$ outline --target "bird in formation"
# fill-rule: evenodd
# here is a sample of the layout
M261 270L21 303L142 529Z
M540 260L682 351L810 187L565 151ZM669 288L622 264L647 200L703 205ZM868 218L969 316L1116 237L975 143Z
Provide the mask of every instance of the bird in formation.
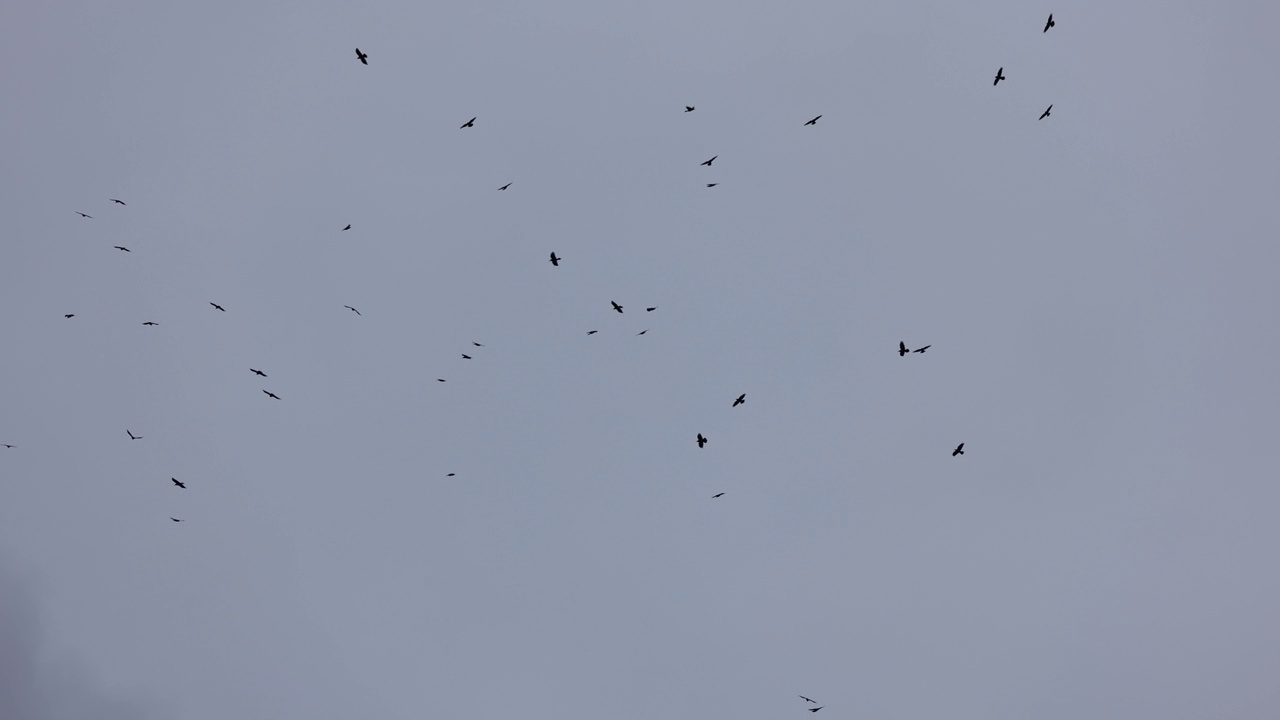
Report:
M175 522L182 522L182 520L177 518L171 517L170 516L171 521Z
M355 50L358 59L363 65L368 65L367 58L367 54L362 52L358 47Z
M710 159L701 163L701 165L706 166L711 166L714 160L718 158L718 154L717 156L714 156Z
M171 480L175 486L182 489L186 489L186 485L183 482L179 481L175 478L171 478Z
M461 355L463 359L472 359L472 356L470 356L466 354L463 354Z
M695 106L685 106L685 111L686 113L691 112L695 110Z
M913 352L922 354L926 352L925 351L931 347L931 345L927 345L913 351Z
M952 457L965 454L963 449L965 443L961 442L953 451L952 453Z
M474 122L478 118L474 117L468 121L461 126L460 125L460 129L465 128L474 127Z
M909 351L904 342L900 341L898 353L899 352L900 357L906 355Z
M139 439L143 439L143 436L136 436L132 435L131 431L127 429L126 432L130 439L135 440Z
M1047 33L1048 29L1049 29L1055 26L1055 24L1052 13L1050 13L1047 21L1042 32Z
M127 247L121 246L114 246L115 249L125 252L131 252Z
M508 189L513 183L512 182L508 182L508 183L498 188L499 191L504 191Z
M799 697L806 702L813 704L817 704L816 701L802 695L797 696Z
M351 229L352 227L352 225L351 224L347 224L343 229L342 227L342 231L347 231Z
M1003 74L1003 69L1001 66L998 70L993 83L993 86L998 84L1001 80L1005 80L1007 78Z
M344 307L351 310L357 314L359 317L361 314L358 310L353 307L348 305L344 305Z
M814 118L808 121L803 125L807 126L812 125L816 125L816 123L823 115L819 115Z
M158 323L150 321L146 321L148 322L141 323L145 326L158 326Z
M1042 114L1038 119L1042 120L1049 116L1053 105L1051 104Z
M225 309L221 306L215 303L211 302L209 304L216 309L220 311L225 312Z
M279 396L276 395L264 389L263 392L271 398L279 400Z
M552 265L558 267L561 258L557 257L556 253L553 251L550 255L550 261Z
M76 315L72 314L65 314L64 317L65 318L69 319L74 317Z
M712 499L716 499L726 494L724 492L720 492L715 495L712 496Z
M815 713L822 709L823 709L823 705L815 708L809 708L808 711L812 713Z
M119 204L123 206L127 204L123 201L118 199L111 198L110 201Z
M739 397L735 399L731 407L737 407L737 406L745 403L746 393L742 393Z
M76 211L78 215L79 215L84 218L93 219L90 215L77 211Z
M11 449L15 447L14 445L8 444L3 444L4 447L7 448Z
M484 347L484 345L480 343L473 341L473 343L472 344L477 347Z
M267 377L267 374L262 371L256 369L250 368L251 372L252 372L262 377Z
M623 307L614 301L610 300L611 304L614 310L621 314L623 313Z
M698 432L696 441L699 448L703 448L708 441L706 437L699 433Z

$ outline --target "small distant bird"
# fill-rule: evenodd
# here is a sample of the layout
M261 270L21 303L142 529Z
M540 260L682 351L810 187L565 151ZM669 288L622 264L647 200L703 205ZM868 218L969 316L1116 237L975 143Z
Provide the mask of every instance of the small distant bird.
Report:
M351 310L357 314L359 316L361 316L361 314L358 310L353 307L348 305L344 305L344 307Z
M1042 32L1047 32L1047 30L1055 26L1055 22L1054 22L1052 13L1050 13L1047 21Z
M717 156L714 156L710 159L701 163L701 165L706 166L711 166L714 160L718 158L718 154Z
M1042 114L1038 119L1042 120L1050 116L1051 110L1053 106L1052 103Z
M126 203L118 199L111 198L110 201L119 204L123 206L127 204Z
M812 125L816 125L816 123L822 116L823 115L819 115L804 124L806 126Z
M77 211L76 211L78 215L82 216L83 218L94 219L90 215Z
M965 454L963 449L965 443L961 442L953 451L952 453L952 457Z
M131 252L127 247L121 246L114 246L115 249L125 252Z
M170 516L171 521L176 522L182 522L182 520L177 518L171 517Z
M587 335L591 335L596 333L599 331L595 330L592 330L587 332Z
M611 300L611 304L614 310L621 314L623 313L623 306L622 306Z
M76 315L72 314L65 314L64 317L65 318L69 319L74 317Z
M438 378L437 381L442 383L447 381L444 379L442 379Z
M460 125L460 129L465 128L474 127L474 122L478 118L474 117L468 121L461 126Z
M143 437L141 436L136 436L132 435L131 431L127 429L126 431L131 440L143 439Z
M558 267L561 258L557 257L556 253L552 252L550 255L550 261L552 265Z
M513 183L512 182L508 182L508 183L498 188L499 191L504 191L508 189Z
M651 312L657 310L655 309L659 309L655 306L653 307L647 307L646 310L647 312Z
M716 499L726 494L723 491L712 496L712 499Z
M927 345L920 348L913 351L913 352L922 354L926 352L925 351L931 347L931 345Z
M367 54L362 52L358 47L355 51L359 61L364 65L368 65L367 58Z
M148 322L141 323L145 326L158 326L158 323L150 321L146 321Z
M824 707L822 706L818 706L820 707L812 708L808 709L809 712L815 713L822 709Z
M1004 68L1000 67L994 79L993 86L997 85L1001 80L1005 80L1007 78L1003 74L1003 69Z
M466 354L462 354L462 358L465 359L472 359L472 356L470 356Z
M3 444L4 447L7 448L11 449L15 447L14 445L8 444Z
M904 342L900 341L898 351L901 357L906 355L909 351Z
M691 112L695 110L695 106L685 106L685 111L686 113Z
M473 341L473 345L477 347L484 347L484 345L480 343L476 342Z
M225 309L221 306L215 303L211 302L209 304L216 309L220 311L225 312Z
M256 369L250 368L251 372L252 372L262 377L267 377L267 374L262 371Z
M708 441L701 433L698 433L696 442L699 448L703 448Z
M818 704L813 700L805 696L801 695L799 697L807 702L814 704Z
M449 473L445 476L448 477L453 477L457 474L455 473Z
M179 481L175 478L171 478L174 485L182 489L186 489L186 485L183 482Z
M737 406L745 403L746 393L742 393L738 398L736 398L731 407L737 407Z
M709 188L715 187L720 183L707 183L705 186Z
M264 389L263 392L271 398L279 400L279 396L276 395Z
M647 329L637 333L637 336L646 334L648 330Z
M352 227L352 225L351 224L347 224L343 229L342 227L342 231L347 231L351 229Z

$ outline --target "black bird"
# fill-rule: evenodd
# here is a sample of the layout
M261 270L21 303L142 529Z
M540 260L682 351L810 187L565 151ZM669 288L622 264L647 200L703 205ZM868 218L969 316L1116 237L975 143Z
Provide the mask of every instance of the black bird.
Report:
M477 347L484 347L484 345L480 343L476 342L473 341L473 345Z
M255 373L255 374L263 377L267 377L267 374L261 371L256 369L250 368L251 372Z
M712 496L712 500L720 497L724 495L726 493L722 492L721 492L717 494Z
M718 154L717 156L714 156L710 159L701 163L701 165L707 166L711 166L714 160L718 158Z
M647 312L651 312L657 310L655 309L659 309L655 306L656 307L647 307L646 310Z
M818 706L820 707L812 708L808 709L809 712L815 713L822 709L823 706Z
M215 303L211 302L209 304L219 311L225 312L225 309L221 306Z
M593 331L588 331L587 334L590 335L594 334L598 332L597 330L591 330Z
M738 398L736 398L731 407L737 407L737 406L745 403L746 393L742 393Z
M351 224L347 224L342 230L343 231L351 230L352 226Z
M68 318L72 318L76 315L72 314L66 314L65 313L64 318L70 319Z
M175 478L171 478L174 485L182 489L186 489L186 485L183 482L179 481Z
M357 57L362 64L368 65L367 58L367 53L363 53L358 47L355 51L357 56Z
M353 307L348 305L344 305L344 307L351 310L357 314L360 317L361 313Z
M644 330L639 333L637 333L637 336L641 335L646 334L648 330Z
M468 121L461 126L460 125L460 129L464 128L473 127L474 123L477 118L474 117Z
M117 199L111 198L110 201L119 204L123 206L127 204L126 203L122 201Z
M77 211L76 211L78 215L83 216L81 217L85 218L94 219L90 215Z
M552 265L558 267L560 259L554 251L550 255L550 261Z
M1042 120L1045 118L1050 116L1050 112L1052 108L1052 103L1042 114L1038 119Z
M509 182L497 189L500 191L504 191L510 187L513 183Z
M823 115L819 115L805 123L804 125L807 126L812 125L816 125L816 123L822 116Z
M697 433L697 444L699 448L703 448L708 441L701 433Z
M707 186L706 187L710 188L714 187L718 185L718 183L709 183L705 185Z
M914 352L923 354L925 351L931 347L931 345L927 345L913 351Z
M1003 69L1004 68L1000 67L994 79L993 86L997 85L1001 80L1005 80L1007 78L1003 74Z
M814 704L818 704L813 700L805 696L801 695L799 697L807 702Z
M15 447L14 445L8 444L4 444L2 445L6 448L10 448L11 449Z
M182 520L177 518L170 517L171 521L176 522L182 522Z
M614 310L621 314L623 313L623 306L622 306L611 300L611 304Z
M121 246L114 246L115 249L125 252L131 252L127 247Z
M442 379L438 378L437 381L442 383L447 381L444 379Z
M1047 21L1042 32L1047 32L1047 30L1055 26L1055 22L1054 22L1052 13L1050 13Z
M466 354L462 354L462 358L465 359L472 359L472 356L470 356Z
M904 342L900 341L898 352L899 352L900 356L905 356L909 351L906 346Z
M685 106L685 111L686 113L691 112L695 110L695 106Z
M131 440L143 439L143 437L141 436L133 436L131 432L127 429L126 431Z
M279 400L279 396L276 395L264 389L263 392L271 398Z
M158 323L150 321L146 321L148 322L141 323L145 326L158 326Z
M952 455L953 457L959 455L965 454L963 449L965 443L962 442L953 450Z
M457 474L455 473L449 473L445 476L448 477L453 477Z

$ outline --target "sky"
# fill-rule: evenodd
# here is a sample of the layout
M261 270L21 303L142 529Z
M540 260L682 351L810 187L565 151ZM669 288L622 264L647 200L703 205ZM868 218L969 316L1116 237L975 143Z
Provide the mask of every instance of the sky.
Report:
M0 206L6 219L0 277L0 481L0 718L7 720L297 718L802 718L965 719L1269 719L1280 716L1280 486L1275 482L1277 303L1280 142L1274 141L1280 8L1267 3L763 2L523 3L306 2L190 4L143 1L19 3L0 22Z

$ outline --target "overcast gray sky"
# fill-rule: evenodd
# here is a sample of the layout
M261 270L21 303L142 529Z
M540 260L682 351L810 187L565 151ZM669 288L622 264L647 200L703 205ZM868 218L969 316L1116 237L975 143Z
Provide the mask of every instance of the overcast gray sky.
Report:
M558 718L805 718L806 694L832 719L1273 719L1280 715L1280 488L1275 480L1278 274L1275 3L723 2L229 2L16 2L0 21L0 202L5 219L0 304L0 458L0 719ZM930 351L899 358L898 341Z

